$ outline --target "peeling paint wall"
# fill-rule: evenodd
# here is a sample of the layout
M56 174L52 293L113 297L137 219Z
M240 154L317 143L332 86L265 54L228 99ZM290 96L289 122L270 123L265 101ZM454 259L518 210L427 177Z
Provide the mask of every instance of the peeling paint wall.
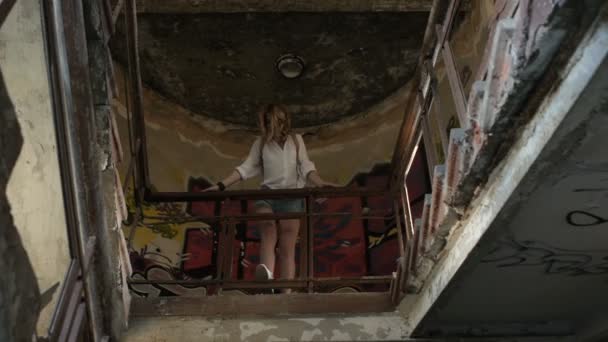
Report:
M427 17L427 12L277 12L270 10L265 12L243 13L142 13L138 16L139 36L138 46L143 81L168 99L203 117L253 127L257 124L257 110L263 102L281 102L294 114L292 120L295 127L307 127L331 123L337 120L358 114L383 100L411 78L415 68ZM288 53L297 55L304 60L303 74L296 79L286 79L276 69L277 58ZM126 65L126 47L120 20L112 47L115 58ZM180 5L172 3L175 9Z
M0 31L0 67L4 75L9 95L14 104L24 142L20 155L7 187L8 199L15 223L35 272L40 290L49 301L43 308L38 323L38 333L44 335L49 324L70 259L63 199L56 146L56 140L45 56L42 28L40 2L36 0L18 0Z
M147 145L150 168L151 184L159 191L186 191L190 177L203 178L215 182L228 175L246 156L257 134L256 130L248 129L201 117L165 99L151 89L144 89L144 108L146 120ZM390 161L403 114L404 106L409 87L405 86L394 94L367 112L356 117L343 120L331 125L315 127L302 131L310 157L316 165L322 177L329 181L345 184L351 180L357 173L370 171L374 165ZM116 101L114 106L121 131L122 141L126 143L128 139L126 111L123 105L124 91L121 84L119 93L120 101ZM234 189L259 188L259 178L238 184ZM117 78L120 84L123 78L120 74Z

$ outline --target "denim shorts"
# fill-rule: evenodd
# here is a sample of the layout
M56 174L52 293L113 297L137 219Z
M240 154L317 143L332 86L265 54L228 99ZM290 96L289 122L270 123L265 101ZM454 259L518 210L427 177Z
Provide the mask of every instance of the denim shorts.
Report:
M304 201L301 199L291 199L287 200L284 199L280 200L260 200L255 202L255 207L270 207L274 213L295 213L304 211Z

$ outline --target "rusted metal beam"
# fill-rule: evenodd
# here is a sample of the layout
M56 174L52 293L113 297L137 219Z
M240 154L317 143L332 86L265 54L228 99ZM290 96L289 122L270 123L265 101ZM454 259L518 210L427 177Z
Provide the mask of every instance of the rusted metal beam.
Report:
M399 254L400 258L404 258L405 256L405 243L404 239L403 226L401 221L400 206L398 200L394 200L394 207L396 223L397 234L398 242Z
M314 279L314 245L315 241L314 228L314 222L312 217L308 217L306 230L307 232L308 250L307 279ZM309 195L306 199L306 211L307 217L312 213L313 205L313 197ZM309 281L307 286L308 288L308 292L311 293L313 292L313 283Z
M265 213L243 214L237 214L213 216L192 216L186 219L177 220L166 217L158 216L146 217L146 219L155 220L152 222L149 221L142 224L152 227L157 224L163 224L167 222L174 223L215 222L219 222L225 219L229 218L239 222L273 220L288 220L295 219L300 220L306 217L312 218L315 217L347 217L350 219L382 220L384 221L393 217L391 216L376 216L358 215L346 212L340 213L316 213L306 214L303 212L296 212L292 213Z
M222 280L232 280L232 272L234 256L234 241L236 233L236 221L232 219L228 219L225 228L225 236L226 242L224 246L224 254L225 252L223 271Z
M467 113L467 101L464 92L462 82L459 75L453 53L449 41L446 40L443 45L442 52L445 68L457 113L459 119L460 127L466 127ZM438 28L438 30L438 36L440 33Z
M444 19L444 23L442 27L445 29L441 33L438 37L438 42L439 46L443 46L445 42L449 39L453 26L455 16L460 6L460 0L450 0L449 6L447 10L446 15Z
M391 166L392 168L389 186L390 191L395 192L403 182L405 176L405 172L408 162L409 150L412 146L412 142L414 141L417 134L420 118L419 103L417 99L418 93L417 87L413 87L406 103L404 112L405 114L399 133L392 159Z
M424 143L424 151L427 161L428 170L429 174L431 174L434 166L438 164L438 159L437 154L435 148L435 144L431 127L428 115L424 115L422 118L422 136Z
M224 219L221 224L218 240L217 252L216 263L216 281L220 281L223 280L224 274L225 260L224 262L227 242L226 233L226 222ZM221 291L221 288L218 288L218 291ZM222 284L221 283L216 284Z
M309 283L313 283L313 285L333 285L337 286L356 285L379 284L388 284L392 281L392 276L364 276L360 277L334 277L312 278L304 277L301 279L280 279L257 281L227 279L223 280L219 279L203 280L136 280L132 279L128 281L130 285L172 285L195 286L208 286L222 284L223 289L268 288L288 288L292 287L307 288Z
M425 63L425 68L430 78L430 89L432 98L431 107L428 112L428 116L429 115L434 112L436 114L431 117L436 120L439 130L442 147L444 155L447 155L448 142L449 140L447 135L446 130L447 125L443 119L441 101L439 96L438 81L434 69L430 65L430 64L427 60Z
M169 13L173 14L184 13L227 13L250 12L427 12L431 10L433 0L284 0L280 1L274 0L248 0L244 1L226 0L209 0L196 2L189 0L138 0L137 5L139 13Z
M390 283L389 290L389 295L394 306L398 304L397 300L398 300L397 280L400 275L401 271L397 266L397 271L393 273L393 276Z
M184 297L134 298L132 302L131 311L131 316L191 316L254 315L326 314L338 313L342 314L353 313L370 313L393 312L395 308L387 292L379 293L356 293L324 294L320 293L310 294L299 293L268 295L242 296L210 296L198 298Z
M432 54L432 50L435 45L435 24L443 19L450 2L450 0L434 0L431 7L423 40L421 51L419 58L418 65L422 65L425 59L427 59Z
M419 125L420 117L428 112L432 97L430 93L431 79L430 75L424 73L424 64L427 59L431 58L431 68L435 66L436 60L436 56L442 48L444 40L448 35L453 23L453 18L459 9L459 0L435 0L428 20L420 58L418 65L418 76L413 80L414 87L414 91L419 91L423 100L418 100L416 104L410 103L406 104L406 114L403 121L393 156L392 163L393 170L391 175L390 184L391 191L397 191L399 184L401 184L406 166L412 158L411 154L414 149L413 140L421 128ZM444 27L449 28L437 38L437 34L432 34L436 29L436 23L441 20L443 12ZM434 52L432 53L428 50L435 44ZM419 95L412 95L415 98Z
M283 189L264 190L266 189L254 190L216 191L204 192L148 192L145 197L145 200L151 202L182 202L205 201L223 200L227 199L236 200L279 199L292 199L305 198L310 195L316 198L356 197L367 196L380 196L388 194L387 190L382 188L350 188L344 187L336 188L325 187L321 188Z
M308 223L309 217L305 216L300 220L299 239L299 248L300 248L298 276L299 279L305 279L308 275L308 254L309 250L313 247L309 247L308 230ZM305 202L305 212L308 213L308 203Z
M138 51L137 10L135 0L126 0L125 17L126 15L126 31L128 58L128 75L131 105L131 107L135 129L134 130L135 138L141 140L141 149L138 154L138 168L137 166L138 175L136 189L149 189L149 172L147 156L146 131L144 115L143 100L143 92ZM142 196L145 194L138 191L137 196Z
M402 203L403 208L404 206L404 227L406 231L406 244L413 240L414 235L413 222L410 203L407 188L404 183L401 190L400 195Z

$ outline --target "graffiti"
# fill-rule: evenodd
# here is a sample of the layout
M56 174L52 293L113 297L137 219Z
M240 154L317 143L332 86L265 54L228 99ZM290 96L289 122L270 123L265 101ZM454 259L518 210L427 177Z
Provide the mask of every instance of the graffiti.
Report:
M588 227L597 226L606 223L608 223L608 219L599 216L585 211L575 210L568 213L566 217L566 220L570 225L578 227Z
M172 280L213 279L217 273L216 264L218 252L220 226L214 222L204 222L196 218L202 216L235 215L249 213L254 207L254 201L199 201L184 206L174 203L156 204L144 203L143 210L144 220L139 224L134 236L130 253L134 279L147 280ZM392 199L389 195L364 198L331 198L315 203L313 211L317 213L348 212L354 216L320 216L313 219L314 239L314 277L355 277L369 275L390 275L395 269L395 262L399 255L396 224ZM255 222L238 224L232 247L233 252L232 279L254 280L255 268L259 262L260 236ZM213 286L195 287L172 285L130 284L133 294L137 296L204 296L215 293ZM389 165L379 165L369 172L356 175L348 186L385 186L391 171ZM366 287L330 288L318 288L322 292L349 291L383 291L388 289L375 285ZM191 179L188 185L188 191L202 191L211 183L204 179ZM414 176L408 183L413 182L412 191L416 193L429 191L424 180ZM412 166L413 173L426 178L425 172L416 172L417 167L424 171L425 163L417 159ZM372 212L381 219L356 219L365 212ZM131 195L128 201L130 212L134 212L134 202ZM300 257L299 244L296 248L296 266ZM274 276L281 277L277 269ZM253 289L246 293L259 293Z
M208 280L212 279L212 274L209 274L195 278L187 275L180 266L179 262L175 263L172 258L163 255L163 251L158 248L150 251L148 246L137 252L133 251L129 254L133 268L133 273L131 278L135 280L157 280L161 281L174 280L190 280L194 279L203 280ZM203 296L214 293L214 289L200 286L169 284L130 284L131 291L137 296L148 297L179 296L183 295L192 297ZM183 261L188 260L191 256L186 254L180 254L177 259Z
M498 246L482 259L482 263L492 263L501 268L522 267L542 267L546 274L559 274L571 276L594 275L599 275L608 274L608 250L604 251L594 251L590 252L569 250L553 247L545 243L537 241L527 240L520 241L513 238L511 238L500 241Z
M345 216L341 217L321 217L314 222L314 234L315 276L321 277L332 276L362 276L368 274L366 248L366 239L362 220L354 220L350 217ZM361 198L345 198L341 199L329 199L314 210L321 213L334 211L351 212L355 215L360 215L362 209Z
M180 204L176 203L151 203L143 202L142 207L143 211L148 219L146 222L138 222L138 228L144 227L144 226L165 238L170 239L176 238L180 225L179 221L183 218L183 210ZM135 200L132 188L127 190L127 199L128 217L125 224L129 225L132 224L135 213Z

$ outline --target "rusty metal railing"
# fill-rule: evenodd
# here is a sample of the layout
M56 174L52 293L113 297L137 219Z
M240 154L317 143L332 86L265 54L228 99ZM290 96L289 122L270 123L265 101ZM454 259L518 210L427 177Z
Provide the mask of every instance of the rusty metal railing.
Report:
M159 196L154 200L169 202L181 201L196 202L203 200L222 200L225 206L231 201L243 201L255 199L280 198L299 198L304 199L306 204L303 212L293 213L268 213L222 214L211 216L195 216L187 220L196 222L219 223L218 253L215 265L217 271L213 280L140 280L132 279L128 282L132 285L151 284L175 284L187 286L213 286L215 292L219 293L224 289L260 289L285 288L300 289L312 294L316 286L326 286L331 285L336 287L383 284L392 287L392 283L395 279L394 275L380 276L340 277L315 277L314 264L314 218L329 217L342 217L347 216L352 219L373 220L386 220L397 216L372 213L358 215L347 212L337 212L321 213L312 211L313 203L315 199L323 197L339 197L386 196L391 194L386 191L352 188L341 189L337 192L333 192L329 189L311 189L284 190L236 191L196 193L181 193L174 196ZM233 279L234 243L238 223L295 219L300 220L301 226L299 233L299 250L300 260L296 279L280 279L269 281L241 280ZM399 245L404 244L401 224L397 225ZM395 203L395 210L399 210L399 204Z
M314 273L314 218L325 216L341 216L348 215L354 218L374 220L379 219L386 220L385 216L354 216L350 213L312 213L312 202L318 198L352 197L371 196L393 196L387 187L377 189L361 188L321 188L211 192L153 192L150 186L146 148L146 135L143 109L142 88L137 43L137 20L135 0L124 0L128 57L127 100L127 108L132 152L126 177L133 179L134 195L137 206L134 227L129 234L128 243L131 247L136 225L146 219L141 207L144 202L244 201L258 199L304 199L306 208L303 213L270 214L223 215L208 217L195 217L196 220L219 223L219 244L215 280L174 280L171 284L186 284L190 286L213 286L220 290L230 288L276 288L283 287L304 289L308 292L312 292L315 285L322 284L348 285L357 284L390 284L394 279L394 275L377 277L337 278L315 278ZM232 280L232 259L234 255L232 248L237 223L245 221L277 220L298 219L301 223L299 242L300 261L298 267L298 279L264 282ZM130 284L163 284L167 281L130 279ZM402 233L399 225L399 245L403 247L406 234ZM127 191L129 180L123 183L123 191ZM400 208L401 203L395 202L394 208ZM401 258L404 250L400 248ZM113 18L117 17L116 9ZM123 5L122 0L117 7Z
M461 4L461 0L434 0L429 20L417 71L418 73L414 80L414 89L406 105L406 113L395 149L392 164L393 168L391 179L390 189L397 194L404 212L400 218L403 222L405 235L404 240L404 256L398 266L396 277L397 288L392 289L391 295L396 303L407 289L408 279L417 272L417 262L425 251L429 241L433 239L434 232L428 230L429 224L415 223L412 216L406 178L421 141L424 140L424 152L429 168L429 174L432 180L439 159L434 150L430 121L432 113L431 108L434 104L437 109L440 105L435 68L440 56L442 56L449 82L452 96L456 107L458 120L461 127L465 125L467 103L460 78L450 44L449 38L458 12ZM439 131L444 155L447 154L449 138ZM442 16L444 23L438 24ZM428 212L423 212L423 216L428 216Z
M134 136L133 140L140 143L133 149L132 164L129 168L133 173L136 204L140 205L144 202L240 201L258 199L304 199L306 204L304 213L231 215L200 218L220 223L220 244L216 278L210 281L174 281L174 285L180 283L205 286L213 285L221 288L246 287L278 287L305 288L311 293L315 284L330 281L314 277L314 249L313 218L322 215L338 215L329 213L311 213L312 203L317 198L365 196L391 196L397 223L400 257L396 272L390 277L378 278L360 277L356 281L373 283L382 282L391 283L390 292L395 304L403 296L409 274L415 270L415 262L425 241L430 235L414 225L405 178L421 139L429 139L429 112L433 99L437 100L434 70L439 54L443 55L458 112L461 121L466 102L449 43L449 36L460 4L459 0L435 0L428 23L418 68L419 75L416 79L414 90L406 105L406 112L392 161L393 169L388 187L376 189L346 188L329 188L211 192L155 192L151 190L146 149L145 124L143 109L142 90L137 44L137 29L136 0L125 0L128 60L128 115L132 115L130 127ZM236 223L242 221L275 220L280 219L299 219L303 228L300 232L300 252L299 277L295 280L279 280L268 283L237 281L231 279L231 261L233 257L231 240L234 236ZM132 279L131 284L160 284L161 282L137 280ZM430 153L430 146L427 146L426 157L433 164L436 159ZM332 279L337 283L355 281L354 279ZM144 219L142 210L137 210L137 219ZM436 25L444 12L443 25Z

